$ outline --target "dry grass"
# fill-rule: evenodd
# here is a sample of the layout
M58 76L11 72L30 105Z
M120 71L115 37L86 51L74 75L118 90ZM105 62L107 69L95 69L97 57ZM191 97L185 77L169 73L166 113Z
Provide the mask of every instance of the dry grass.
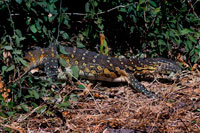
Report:
M148 82L141 82L149 89L162 95L162 99L150 99L139 93L135 93L128 87L105 87L100 91L101 86L92 88L89 86L86 92L80 94L80 99L75 102L71 101L71 105L69 109L60 112L60 116L56 115L51 117L46 117L42 115L34 115L34 113L25 120L21 122L14 122L8 126L16 127L12 129L18 132L15 128L20 126L21 131L45 132L87 132L100 133L98 132L111 133L115 131L110 129L128 129L126 130L117 130L123 132L129 132L133 131L142 132L167 132L171 133L176 132L176 133L185 132L200 132L200 72L189 72L180 76L177 82L169 84L165 83L156 82L152 84ZM66 86L65 89L71 88L71 86Z

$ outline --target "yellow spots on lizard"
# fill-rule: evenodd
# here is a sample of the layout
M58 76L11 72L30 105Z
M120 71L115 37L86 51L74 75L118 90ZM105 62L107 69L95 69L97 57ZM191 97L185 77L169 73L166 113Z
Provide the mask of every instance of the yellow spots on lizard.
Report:
M96 71L95 70L91 70L92 75L93 74L96 74Z
M114 65L110 63L109 65L112 67Z
M75 64L78 65L78 61L75 61Z
M111 60L107 60L108 64L110 61Z
M74 58L74 55L72 53L71 58Z
M82 60L85 60L85 57L82 57Z
M54 49L55 48L51 47L51 56L54 57L55 56L54 53Z
M96 61L95 59L92 60L94 64Z
M105 75L110 77L111 78L116 78L117 76L114 72L110 72L106 67L104 70L104 73Z
M88 65L85 63L81 64L85 67Z
M128 75L125 70L121 70L119 67L115 67L115 69L118 73L119 75L124 76L128 76Z
M44 50L42 49L40 49L41 53L40 58L40 64L43 60L44 56Z
M96 59L98 56L99 55L95 55L94 58Z
M82 75L84 75L84 71L83 70L79 70L79 74Z
M102 67L101 66L97 66L97 70L101 71L102 69Z
M119 73L117 74L124 76L128 76L128 75L125 70L121 70L117 72Z
M130 70L133 70L133 67L132 66L128 66L129 71Z
M115 67L115 70L118 71L121 69L119 67Z
M76 51L76 47L74 47L73 52L75 55Z
M144 68L143 69L156 70L158 66L159 65L151 65L147 66L149 65L144 65Z
M93 68L95 67L91 65L91 66L88 67Z
M110 74L110 72L106 67L104 70L104 74Z
M36 65L36 61L32 53L29 51L28 53L31 57L31 61L34 62L32 63Z
M84 57L85 59L85 57L88 53L90 51L86 50L82 55Z
M136 69L139 70L143 70L145 68L136 66Z
M71 61L68 59L66 59L66 62L69 63Z
M89 73L90 72L89 68L85 67L85 72Z
M65 57L64 55L60 55L60 58L63 59L69 64L70 60L68 56Z
M121 62L121 66L122 65L125 63Z
M132 72L133 68L132 66L131 66L125 65L125 68L131 70Z

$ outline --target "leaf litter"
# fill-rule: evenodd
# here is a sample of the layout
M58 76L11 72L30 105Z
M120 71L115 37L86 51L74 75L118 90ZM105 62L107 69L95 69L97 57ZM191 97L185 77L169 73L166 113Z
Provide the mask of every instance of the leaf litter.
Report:
M6 127L12 129L13 131L30 132L72 132L113 133L129 133L134 132L138 133L147 132L167 132L171 133L190 132L196 133L200 131L200 71L193 71L191 72L183 72L175 82L171 83L166 83L156 82L152 83L145 81L141 81L148 89L162 95L161 99L150 99L139 93L134 93L131 88L127 86L109 87L97 85L92 88L90 84L89 88L84 92L80 92L77 100L69 100L70 104L66 109L61 109L54 105L47 107L56 113L52 115L32 113L29 117L20 122L12 121L11 119L9 126L1 124L2 128L0 130L1 132ZM61 92L65 92L66 95L70 95L74 90L78 90L77 86L73 85L66 85ZM17 130L16 127L20 127L21 130Z

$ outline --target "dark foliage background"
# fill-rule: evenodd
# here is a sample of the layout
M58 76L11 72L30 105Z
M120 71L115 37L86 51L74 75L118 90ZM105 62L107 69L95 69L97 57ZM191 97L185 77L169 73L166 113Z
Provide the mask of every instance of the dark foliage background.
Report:
M145 57L153 57L160 56L173 59L180 58L191 67L200 62L200 2L197 0L186 1L188 0L157 0L153 1L137 0L92 0L88 1L84 0L79 1L65 0L67 1L49 0L39 0L35 1L31 0L4 0L0 2L0 36L1 40L0 45L0 75L7 86L12 92L12 96L13 100L6 104L1 97L2 109L1 116L11 116L21 109L28 112L29 106L34 107L38 106L40 102L39 98L50 93L47 88L51 86L53 82L45 82L32 75L21 79L20 83L12 82L20 75L23 66L27 65L27 61L23 60L24 52L33 47L48 47L50 43L57 41L63 45L83 47L84 46L88 49L99 52L100 46L100 33L105 35L109 51L109 55L125 55L128 57L134 56ZM29 88L28 93L25 88Z

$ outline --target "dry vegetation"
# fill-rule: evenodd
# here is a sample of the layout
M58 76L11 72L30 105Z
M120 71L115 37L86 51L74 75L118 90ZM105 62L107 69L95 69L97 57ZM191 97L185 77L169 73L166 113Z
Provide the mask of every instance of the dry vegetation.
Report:
M115 133L113 132L129 133L134 131L139 133L142 132L178 132L176 133L185 132L200 132L200 72L195 72L187 72L183 74L173 83L164 83L156 82L152 84L149 82L141 82L148 88L162 95L162 99L149 99L139 93L133 93L129 87L105 87L97 86L93 87L89 86L85 91L79 94L80 98L76 101L69 101L72 103L69 109L62 111L58 109L56 115L48 116L44 114L35 114L36 109L29 113L23 115L23 120L21 116L15 121L10 120L10 122L1 125L1 132L6 127L12 129L13 131L26 132L24 131L33 132L94 132ZM61 93L69 93L77 87L66 86ZM56 106L52 105L51 110L57 110ZM2 119L1 122L5 123Z

